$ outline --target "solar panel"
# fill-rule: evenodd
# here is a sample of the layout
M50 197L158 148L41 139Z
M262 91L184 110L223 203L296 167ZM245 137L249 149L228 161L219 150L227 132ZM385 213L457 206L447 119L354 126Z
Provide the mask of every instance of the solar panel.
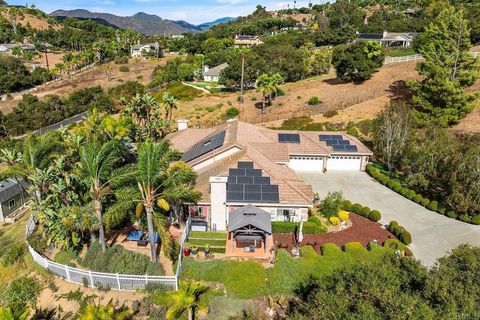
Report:
M331 135L319 135L319 140L322 141L326 141L331 140Z
M221 131L215 135L201 141L194 145L183 154L182 159L183 161L188 162L201 156L209 152L222 146L224 142L225 136L225 131Z
M238 192L244 192L244 184L227 184L227 191Z
M245 188L245 193L261 193L262 189L262 185L260 185L246 184L244 190Z
M331 139L340 140L344 139L343 138L342 135L331 135Z
M245 175L247 176L251 176L255 177L255 176L257 177L262 176L262 170L260 169L245 169Z
M335 145L331 148L333 148L333 151L346 151L346 146L344 145Z
M236 178L238 177L234 176L228 176L227 183L230 184L236 184L237 180Z
M262 194L260 193L245 193L245 195L244 200L249 201L255 202L259 202L262 201Z
M256 184L269 185L270 183L270 177L254 177L254 184Z
M338 140L338 144L343 145L350 145L350 141L346 140Z
M235 168L230 168L229 171L229 176L245 176L245 170L247 169Z
M351 152L357 152L358 150L357 146L353 145L350 145L346 146L346 151Z
M328 140L330 141L326 141L327 146L332 146L339 145L341 140Z
M263 193L261 194L262 200L262 202L274 203L278 203L279 201L279 194L277 193Z
M254 182L254 177L238 176L237 179L237 183L240 184L253 184Z
M244 199L244 193L242 192L227 192L227 201L243 201Z
M261 185L262 193L278 193L278 185Z
M237 164L238 169L239 168L248 169L253 169L254 167L253 162L245 161L241 161L237 162Z
M299 134L281 133L278 134L278 139L279 143L300 143L300 138Z

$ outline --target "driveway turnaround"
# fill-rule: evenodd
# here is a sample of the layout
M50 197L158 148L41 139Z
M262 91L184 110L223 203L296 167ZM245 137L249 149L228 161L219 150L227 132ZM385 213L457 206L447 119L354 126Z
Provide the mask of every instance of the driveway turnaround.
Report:
M344 197L353 203L357 202L372 209L378 209L382 215L381 223L387 225L391 220L395 220L412 234L412 243L410 247L416 257L425 265L431 267L437 259L443 256L451 250L461 244L466 243L476 246L480 246L480 226L471 225L442 215L431 211L407 199L372 179L369 175L363 172L339 172L331 171L326 173L296 172L306 182L312 185L314 192L318 192L321 199L330 192L341 191Z

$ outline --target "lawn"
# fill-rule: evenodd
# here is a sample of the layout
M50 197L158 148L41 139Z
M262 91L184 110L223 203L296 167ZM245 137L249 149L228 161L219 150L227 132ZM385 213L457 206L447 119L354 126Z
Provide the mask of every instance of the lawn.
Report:
M193 231L189 233L188 242L189 247L198 247L199 251L204 251L207 245L210 246L211 252L221 253L225 253L226 243L227 237L227 233L223 232L205 232Z
M195 231L191 231L189 234L189 238L193 238L212 239L226 239L227 233L225 232L209 232Z
M0 252L2 252L6 249L12 245L17 242L21 242L25 240L25 232L26 224L30 216L28 212L23 217L14 223L1 227L0 232Z
M400 57L412 55L415 55L416 53L412 47L406 47L408 48L392 49L387 49L386 52L386 56L393 57Z
M350 267L376 259L380 259L388 249L375 245L371 245L371 250L366 250L360 243L351 243L345 246L345 251L340 250L335 244L324 244L322 256L317 255L311 246L301 247L301 258L292 258L284 249L278 251L274 267L266 269L259 263L254 261L213 260L209 261L197 261L187 257L183 263L182 277L186 278L214 282L221 282L232 297L236 298L245 299L269 295L290 294L311 275L318 277L325 277L341 267Z
M186 101L190 101L195 98L200 97L203 93L202 91L185 85L180 82L178 82L167 86L166 88L157 91L152 95L162 102L162 97L164 93L168 91L172 94L179 100Z

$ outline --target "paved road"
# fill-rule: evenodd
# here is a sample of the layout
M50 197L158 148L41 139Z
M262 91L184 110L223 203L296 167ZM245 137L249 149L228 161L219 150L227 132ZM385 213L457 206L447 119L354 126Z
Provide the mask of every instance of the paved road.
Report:
M299 176L312 185L314 191L319 192L321 199L330 191L342 191L345 198L380 211L382 215L381 223L386 225L392 220L396 220L404 227L411 232L413 242L410 246L415 256L427 266L432 266L435 260L460 244L465 243L480 246L480 227L449 218L428 210L396 193L377 182L365 173L361 172L329 172L325 174L320 173L298 172Z

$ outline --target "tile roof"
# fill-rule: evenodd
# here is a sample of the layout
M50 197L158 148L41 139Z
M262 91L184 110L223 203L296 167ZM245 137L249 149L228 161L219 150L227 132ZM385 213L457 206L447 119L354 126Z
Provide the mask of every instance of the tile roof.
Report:
M204 76L219 76L222 70L228 67L228 65L227 63L223 63L223 64L210 68L209 70L204 72Z
M218 132L225 130L225 140L222 146L211 152L200 156L187 162L193 166L236 146L240 151L197 170L198 178L196 186L203 196L202 202L210 202L210 192L209 177L214 176L228 176L228 168L235 168L238 161L252 161L255 168L262 169L262 175L271 177L271 184L279 184L280 204L298 205L309 204L313 196L312 188L296 175L295 171L281 164L283 162L288 162L291 155L319 155L342 154L334 151L324 141L320 141L319 134L341 134L344 139L349 140L351 144L356 145L359 150L352 154L361 155L372 155L371 151L367 148L356 138L343 133L335 132L322 132L273 130L236 120L232 120L211 129L186 129L166 137L171 141L173 147L182 152L188 150L188 146L193 146L196 142L214 135ZM278 133L296 133L300 135L300 143L278 143Z

